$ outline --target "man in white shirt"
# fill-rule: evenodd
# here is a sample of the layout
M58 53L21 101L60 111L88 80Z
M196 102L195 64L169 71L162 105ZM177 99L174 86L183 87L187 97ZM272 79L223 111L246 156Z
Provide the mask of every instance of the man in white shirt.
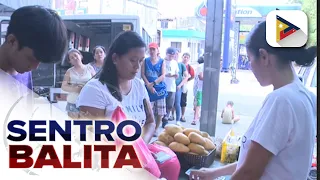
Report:
M168 95L166 98L166 104L167 114L164 116L163 121L162 127L164 127L168 122L169 116L171 113L172 112L175 100L176 84L176 79L178 76L179 71L178 62L174 60L176 53L176 49L171 47L169 47L166 52L165 65L166 63L166 75L164 79L165 84L166 84Z

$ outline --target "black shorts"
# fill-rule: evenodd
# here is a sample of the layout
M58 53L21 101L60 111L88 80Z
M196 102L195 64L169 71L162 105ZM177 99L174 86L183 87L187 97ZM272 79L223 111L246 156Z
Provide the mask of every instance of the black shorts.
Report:
M180 106L182 107L186 107L187 105L187 93L182 93L181 98Z

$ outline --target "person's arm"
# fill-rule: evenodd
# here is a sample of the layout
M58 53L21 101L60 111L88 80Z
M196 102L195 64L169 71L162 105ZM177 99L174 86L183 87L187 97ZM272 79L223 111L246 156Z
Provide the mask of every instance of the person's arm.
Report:
M234 119L234 111L232 107L232 119Z
M155 122L154 115L152 110L151 105L148 94L145 88L143 88L144 97L143 102L144 107L146 115L146 122L143 127L141 136L143 140L147 143L149 143L151 140L154 134L156 125Z
M145 73L145 66L146 60L144 59L141 65L141 76L146 85L149 86L150 83L147 79Z
M175 63L176 61L175 66L175 73L173 77L175 77L177 79L179 76L179 71L180 71L178 62L176 60Z
M77 104L80 110L80 117L82 118L97 119L101 119L99 118L105 119L105 110L107 106L108 102L108 100L105 95L103 95L102 89L96 86L96 85L89 81L83 88L78 97Z
M70 70L68 70L65 75L63 80L61 88L63 91L70 92L74 92L79 93L81 91L82 87L83 86L73 85L75 84L70 84Z
M79 106L80 112L80 119L84 119L84 120L88 119L93 120L102 120L106 119L105 110L108 106L110 103L107 97L107 95L103 90L103 86L99 86L98 82L96 81L89 81L83 88L80 93L79 95L76 104L78 108ZM87 133L86 135L87 141L91 141L94 142L94 125L87 127ZM106 142L106 138L105 135L101 135L104 144L114 144L114 142Z
M221 118L223 118L224 110L223 108L221 115Z
M248 152L241 167L240 166L230 179L234 180L253 179L259 179L262 177L266 167L268 166L269 162L273 157L278 155L287 145L291 135L294 131L293 127L294 111L291 105L286 98L274 95L267 99L262 108L261 113L257 118L259 119L259 123L255 123L254 130L250 138L251 142L250 146L243 144L242 149L248 148Z
M180 89L188 80L188 70L187 72L186 68L184 64L182 64L183 66L182 67L183 73L183 77L184 77L180 84L178 86Z
M198 76L200 80L203 80L203 72L200 72Z
M165 60L163 60L161 68L161 76L158 77L155 81L156 84L158 84L164 80L166 73L166 67Z
M195 75L195 73L193 67L190 65L188 65L190 70L189 75L190 73L190 78L189 76L188 81L190 81L194 79Z
M141 136L144 141L148 144L151 140L154 134L156 125L155 122L155 121L150 101L145 99L144 102L145 109L146 115L146 122L143 127Z
M217 177L226 176L231 175L236 171L237 163L236 161L235 163L229 164L225 166L215 169L212 170L212 172L216 178Z
M203 67L204 69L203 64L200 64L197 70L198 72L198 78L201 80L203 80Z
M259 144L253 141L252 141L248 151L247 156L245 159L244 164L232 175L231 180L256 179L260 179L262 176L264 172L266 167L273 156L273 154Z
M237 162L218 168L202 168L199 170L192 170L190 173L189 179L192 180L197 179L197 177L200 179L204 179L209 180L218 178L222 176L232 175L236 170L237 166Z

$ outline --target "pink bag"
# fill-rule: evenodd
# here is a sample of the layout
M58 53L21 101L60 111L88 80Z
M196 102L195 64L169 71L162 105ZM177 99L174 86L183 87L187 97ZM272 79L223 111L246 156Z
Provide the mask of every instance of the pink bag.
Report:
M158 178L160 177L161 173L157 164L150 151L149 150L147 145L141 137L139 137L134 143L133 141L133 146L136 152L140 162L143 168L153 175ZM112 120L117 124L126 119L126 116L122 110L121 107L117 107L113 113L112 116ZM128 126L124 128L125 133L131 134L134 130L131 126ZM120 139L116 139L115 142L117 146L121 146L124 142Z
M159 158L157 161L158 166L161 172L161 178L165 178L168 180L178 180L180 172L181 166L180 168L180 163L176 155L172 150L167 147L162 146L157 144L149 144L148 147L149 149L152 153L156 160L158 156Z

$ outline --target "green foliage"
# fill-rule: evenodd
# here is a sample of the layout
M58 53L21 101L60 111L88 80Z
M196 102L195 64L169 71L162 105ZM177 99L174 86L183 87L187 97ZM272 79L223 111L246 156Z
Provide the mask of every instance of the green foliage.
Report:
M308 37L308 41L307 46L315 46L317 43L317 0L288 0L287 3L290 4L295 4L297 3L302 4L302 11L303 11L307 14L308 18L308 28L309 32Z
M302 10L307 14L308 18L308 22L309 34L308 41L307 45L310 46L315 46L317 43L317 0L302 0Z

